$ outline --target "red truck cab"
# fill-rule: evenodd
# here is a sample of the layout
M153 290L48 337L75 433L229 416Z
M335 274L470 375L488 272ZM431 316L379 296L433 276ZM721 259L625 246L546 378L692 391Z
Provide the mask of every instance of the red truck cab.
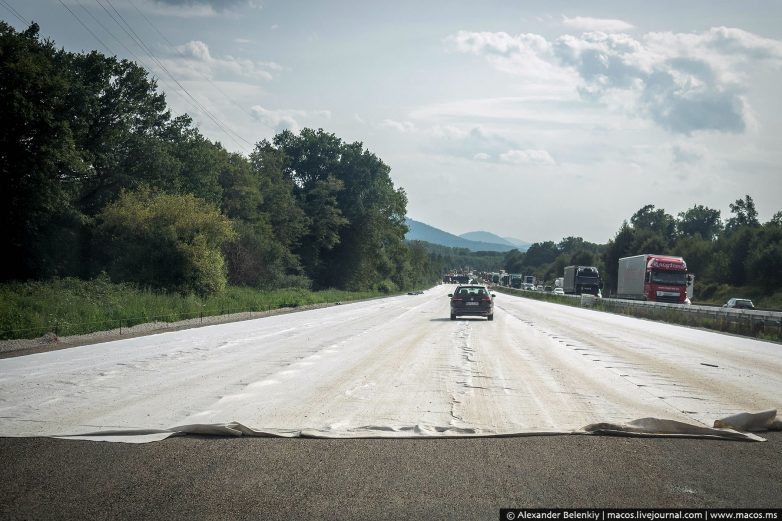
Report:
M687 268L686 263L681 257L650 256L647 264L646 277L644 288L645 300L664 302L683 303L687 297Z
M686 262L680 257L652 254L643 254L636 256L621 258L619 262L617 294L621 298L676 303L684 303L687 298L687 291L689 280Z

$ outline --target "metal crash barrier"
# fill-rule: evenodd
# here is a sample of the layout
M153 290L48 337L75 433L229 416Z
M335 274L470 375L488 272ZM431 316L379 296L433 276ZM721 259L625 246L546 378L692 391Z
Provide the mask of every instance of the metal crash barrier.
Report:
M538 300L544 300L638 317L696 327L700 327L748 336L761 337L778 341L782 340L782 312L774 311L739 309L732 309L714 306L690 305L611 298L600 298L590 295L553 295L546 293L493 286L497 291Z
M762 333L768 333L772 335L782 336L782 312L744 309L734 309L712 306L690 305L628 300L624 299L607 298L601 299L600 307L607 310L617 311L628 310L635 316L645 316L649 318L664 317L676 314L680 320L675 322L682 322L688 325L698 325L712 329L756 336Z

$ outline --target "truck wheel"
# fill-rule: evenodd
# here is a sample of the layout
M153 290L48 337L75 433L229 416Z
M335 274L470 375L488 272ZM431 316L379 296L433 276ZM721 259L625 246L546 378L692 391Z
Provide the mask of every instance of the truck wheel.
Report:
M450 317L451 320L456 320L456 316L455 314L451 314Z
M493 314L489 315L487 317L489 321L493 321Z

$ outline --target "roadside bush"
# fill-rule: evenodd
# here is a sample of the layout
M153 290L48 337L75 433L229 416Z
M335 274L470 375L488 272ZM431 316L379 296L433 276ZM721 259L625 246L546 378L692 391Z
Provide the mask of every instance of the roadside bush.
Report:
M376 289L379 293L388 294L395 293L399 291L399 289L395 283L388 279L386 279L381 282L377 284Z
M236 237L230 222L215 206L190 194L182 195L162 194L143 188L136 191L125 191L117 201L106 206L98 216L97 245L109 275L115 281L133 282L145 287L208 295L225 289L227 277L224 259L220 249L222 245Z

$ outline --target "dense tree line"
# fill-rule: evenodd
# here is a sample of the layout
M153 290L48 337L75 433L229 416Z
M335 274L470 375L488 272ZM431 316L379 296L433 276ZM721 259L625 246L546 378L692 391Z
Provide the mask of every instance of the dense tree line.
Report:
M419 244L430 256L430 268L434 270L433 274L438 277L448 272L454 271L471 270L485 272L497 271L502 267L505 253L497 251L480 251L474 252L466 248L457 248L421 241L411 241L410 244Z
M562 276L565 266L576 264L602 267L601 254L606 246L585 241L580 237L565 237L558 244L551 241L532 244L526 252L512 250L505 255L503 266L505 270L511 273L534 274L540 280L551 281L556 278Z
M578 237L567 237L557 244L551 241L533 244L525 254L515 250L506 253L502 263L507 272L533 274L548 281L563 275L563 267L573 264L597 266L602 274L605 285L604 293L615 293L618 258L646 253L668 254L682 257L687 261L689 271L697 276L696 297L710 299L717 286L752 287L757 295L771 295L782 288L782 211L778 212L767 223L760 223L754 202L750 194L730 204L731 216L723 220L720 211L697 204L675 217L652 205L646 205L633 214L628 222L624 222L615 236L604 245L589 243Z
M259 141L247 158L203 137L188 116L173 117L153 78L137 64L98 53L70 53L39 37L36 24L21 33L0 21L0 195L0 204L7 227L7 267L0 280L44 279L55 276L92 277L104 271L113 279L161 289L207 293L221 290L227 283L261 288L298 287L394 290L419 286L435 281L434 259L421 245L404 243L407 196L391 182L389 166L359 143L347 143L324 130L283 131L270 140Z
M688 270L697 275L696 292L707 298L714 285L727 285L735 287L753 287L757 293L769 295L782 288L782 212L778 212L766 223L760 223L753 199L749 194L730 204L731 216L723 220L719 211L698 204L674 217L651 205L647 205L637 211L628 222L624 222L614 238L608 242L603 258L605 266L616 266L619 258L640 253L666 253L683 257L687 262ZM616 269L606 271L609 291L616 291Z

